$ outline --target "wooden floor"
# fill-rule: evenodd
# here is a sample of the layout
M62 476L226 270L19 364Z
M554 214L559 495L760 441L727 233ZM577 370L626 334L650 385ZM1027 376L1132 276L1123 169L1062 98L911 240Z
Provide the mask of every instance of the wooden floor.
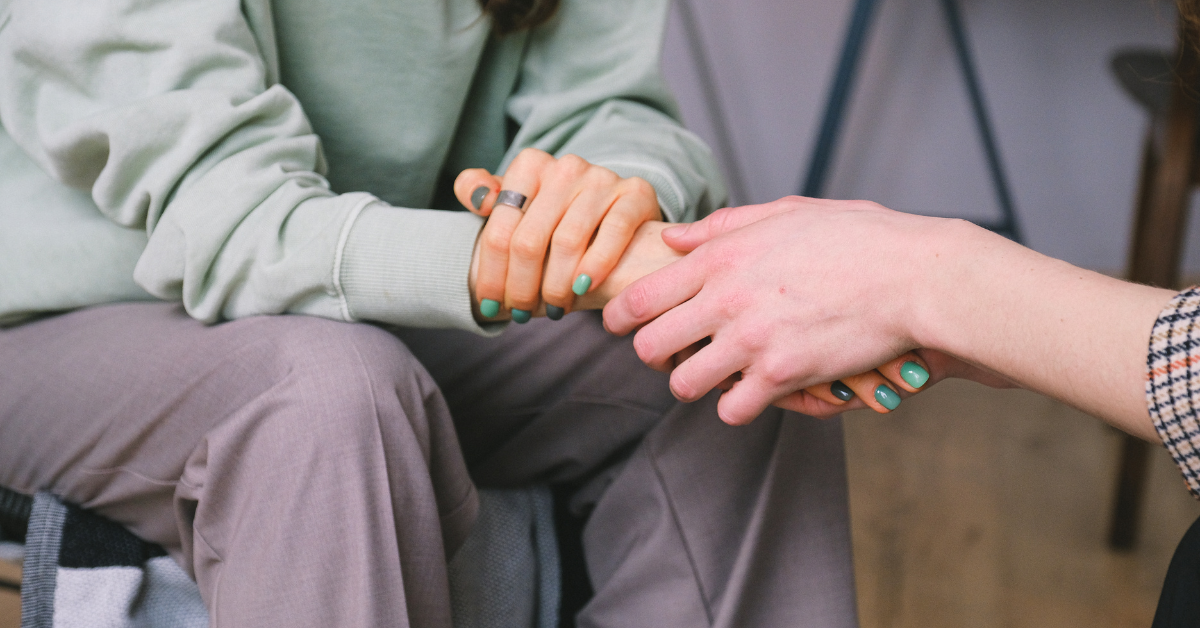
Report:
M1021 391L997 391L964 382L948 382L905 402L899 411L885 417L862 411L846 416L847 448L860 615L862 628L1014 628L1033 627L1144 628L1149 626L1164 572L1176 542L1200 512L1164 451L1155 456L1139 548L1128 554L1110 552L1105 544L1118 440L1115 432L1092 419L1032 393ZM20 622L18 597L0 589L0 628L16 628ZM0 563L0 577L11 578L19 574L13 566Z
M1110 552L1105 544L1119 440L1115 431L1088 417L1030 392L1009 390L999 391L960 381L946 382L908 401L888 417L860 411L845 417L859 606L862 628L939 627L1007 628L1034 627L1149 627L1170 555L1187 527L1200 515L1200 505L1189 497L1177 470L1163 449L1154 456L1139 547L1129 554Z
M0 628L18 628L20 621L20 613L19 594L6 589L0 588ZM20 577L20 569L17 565L0 560L0 579L8 581L18 581Z

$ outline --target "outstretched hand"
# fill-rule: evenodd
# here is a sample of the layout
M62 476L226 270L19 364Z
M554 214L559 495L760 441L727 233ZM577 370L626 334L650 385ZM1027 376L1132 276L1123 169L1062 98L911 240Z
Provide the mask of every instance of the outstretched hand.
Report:
M937 251L912 245L925 241L925 232L940 225L940 221L898 213L871 203L821 200L791 197L769 204L722 210L697 223L664 230L664 241L676 249L691 252L678 262L633 284L605 307L605 326L620 336L641 327L633 343L641 359L653 367L672 371L671 389L680 400L693 401L717 386L729 388L717 405L721 418L732 425L749 422L771 404L815 415L827 415L864 405L880 410L888 408L872 393L871 384L896 383L901 397L948 375L966 375L1000 384L1004 381L937 352L908 353L918 347L908 327L897 322L914 319L902 292L913 288L906 275L926 256L937 256ZM856 373L867 380L850 403L838 403L828 385ZM910 386L900 371L910 361L930 375L920 387ZM892 270L885 275L873 272L878 266Z

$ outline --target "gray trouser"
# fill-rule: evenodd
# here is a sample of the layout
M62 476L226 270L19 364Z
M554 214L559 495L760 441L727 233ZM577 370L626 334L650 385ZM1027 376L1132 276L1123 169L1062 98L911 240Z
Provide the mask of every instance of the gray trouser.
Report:
M0 332L0 484L28 493L45 489L116 520L146 539L160 543L196 578L216 627L450 626L446 559L468 534L478 505L474 487L550 482L574 487L574 507L592 512L584 532L584 549L595 596L578 617L580 626L856 626L840 423L770 410L749 427L729 428L716 419L714 396L690 405L674 401L663 377L639 363L628 340L605 335L595 314L581 312L556 323L540 319L490 340L455 331L395 330L295 316L249 318L206 328L169 304L122 304L77 311Z

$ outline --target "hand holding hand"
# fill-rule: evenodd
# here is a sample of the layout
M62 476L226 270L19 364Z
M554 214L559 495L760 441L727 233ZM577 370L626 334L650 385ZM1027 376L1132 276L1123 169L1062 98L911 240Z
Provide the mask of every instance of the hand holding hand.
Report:
M605 324L612 333L625 334L644 324L633 343L641 359L662 370L675 365L670 383L677 398L693 401L723 382L729 387L717 407L722 419L734 425L750 421L771 403L812 414L827 415L863 404L886 410L874 393L880 383L893 382L903 394L917 390L899 372L908 361L924 368L933 382L952 371L966 372L974 368L941 354L926 352L920 357L907 353L917 346L911 329L903 322L915 320L906 292L917 286L909 274L926 259L937 257L936 239L927 237L947 221L897 213L872 203L832 201L792 197L764 205L722 210L696 224L667 229L662 236L671 247L692 252L681 261L635 283L605 308ZM865 373L852 379L857 400L842 404L827 385L853 373ZM692 354L680 363L674 357L682 351ZM875 274L874 268L889 268L888 274Z

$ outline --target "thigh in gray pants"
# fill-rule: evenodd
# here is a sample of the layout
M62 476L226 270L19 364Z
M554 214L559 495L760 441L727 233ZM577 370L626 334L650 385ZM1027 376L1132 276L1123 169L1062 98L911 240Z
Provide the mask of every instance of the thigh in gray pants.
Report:
M854 626L855 615L840 425L771 409L748 427L726 427L715 415L715 395L690 405L673 400L664 377L639 363L628 340L607 336L594 313L577 313L557 322L538 320L487 340L465 332L382 328L295 316L250 318L209 327L197 323L172 304L122 304L83 310L0 331L0 484L27 492L46 489L124 524L143 538L162 544L198 582L215 626L450 626L446 560L467 534L477 509L475 486L504 487L545 481L570 488L572 508L589 516L583 536L588 573L597 594L578 616L580 626Z

